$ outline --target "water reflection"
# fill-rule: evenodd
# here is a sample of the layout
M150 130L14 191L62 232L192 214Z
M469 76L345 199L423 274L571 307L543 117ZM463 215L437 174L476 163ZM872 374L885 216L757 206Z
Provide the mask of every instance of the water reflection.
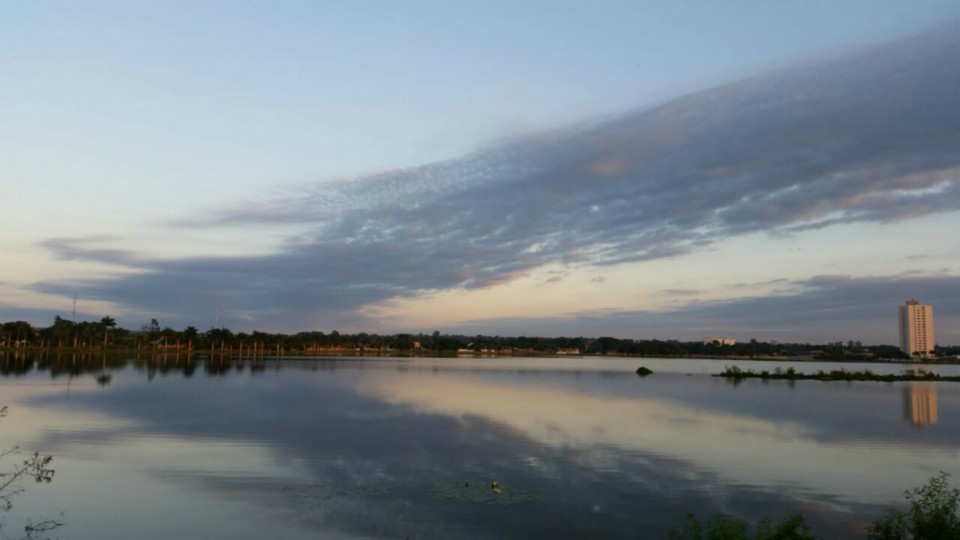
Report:
M66 477L103 473L115 490L75 499L64 494L62 505L72 511L94 498L117 513L146 496L158 516L183 512L177 524L141 517L166 537L224 536L223 522L236 524L235 538L263 538L279 523L292 528L283 538L310 538L332 534L371 538L584 538L663 537L691 510L705 516L722 510L752 521L767 514L776 519L803 510L824 537L861 537L862 520L879 515L887 505L940 469L956 474L960 432L949 425L960 405L957 390L940 387L940 429L914 431L900 419L902 384L801 382L794 385L748 381L735 388L705 374L662 373L640 380L628 363L576 360L513 360L507 362L370 359L298 360L206 358L172 355L135 359L51 357L0 359L4 399L15 399L25 418L15 425L27 446L57 455ZM86 537L115 538L141 536L128 530L106 534L90 516ZM180 523L195 523L205 515L219 516L196 531L173 530ZM113 376L110 386L97 387L95 378L104 372ZM487 488L494 481L509 497L495 498ZM68 404L61 391L72 383L73 393Z
M922 383L914 383L903 389L903 411L904 419L910 422L913 426L921 428L924 426L938 423L937 388L936 384Z

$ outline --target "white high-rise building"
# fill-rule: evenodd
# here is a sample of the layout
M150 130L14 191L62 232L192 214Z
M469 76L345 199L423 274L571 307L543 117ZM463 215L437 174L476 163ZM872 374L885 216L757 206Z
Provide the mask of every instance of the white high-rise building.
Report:
M933 354L935 344L933 314L933 307L930 305L920 304L916 299L912 299L903 306L899 306L900 349L912 358L929 356Z

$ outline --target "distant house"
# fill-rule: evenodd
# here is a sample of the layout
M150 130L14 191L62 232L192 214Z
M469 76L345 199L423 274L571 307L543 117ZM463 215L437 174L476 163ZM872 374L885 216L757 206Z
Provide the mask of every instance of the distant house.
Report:
M720 346L727 345L732 346L736 344L736 340L731 337L726 337L712 336L704 338L703 343L705 345L715 345Z

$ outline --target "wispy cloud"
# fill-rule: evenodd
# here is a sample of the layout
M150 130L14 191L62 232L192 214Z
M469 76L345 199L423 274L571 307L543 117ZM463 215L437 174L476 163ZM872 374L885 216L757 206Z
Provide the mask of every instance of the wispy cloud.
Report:
M116 237L101 236L74 238L63 237L49 239L41 242L40 246L52 252L60 260L91 260L111 264L127 266L149 265L150 260L143 255L127 250L102 248L98 246L102 244L116 239Z
M895 344L897 340L897 306L914 297L934 305L937 341L943 345L960 342L960 299L943 291L960 290L960 277L939 275L901 276L820 276L789 282L792 293L689 303L676 309L659 311L621 310L532 319L510 318L478 321L446 329L471 334L486 328L491 333L505 333L507 329L533 335L552 334L646 338L669 338L694 340L717 334L732 335L742 340L750 338L816 342L854 339L876 344Z
M513 279L545 265L605 265L680 256L730 236L760 231L789 233L853 222L889 222L960 209L960 110L955 103L960 90L960 42L953 27L829 62L792 68L687 96L655 108L565 130L533 134L478 151L464 158L335 183L320 183L284 197L241 208L231 206L188 224L192 227L253 227L300 225L304 230L279 253L261 256L150 261L125 252L98 249L83 243L53 240L44 244L60 257L92 259L142 268L140 274L76 283L49 282L36 285L45 292L80 292L150 312L178 314L191 322L217 305L236 322L300 328L355 320L359 306L429 290L486 287Z
M674 296L690 296L699 294L703 291L696 289L664 289L662 292L667 295Z

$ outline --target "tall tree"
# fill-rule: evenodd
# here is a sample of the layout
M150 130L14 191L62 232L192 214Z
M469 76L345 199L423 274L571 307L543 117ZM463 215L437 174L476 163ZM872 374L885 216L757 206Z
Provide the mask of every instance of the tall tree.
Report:
M100 325L103 330L103 345L106 349L108 342L109 329L116 327L116 323L115 319L109 316L104 316L100 321Z
M183 334L188 341L187 345L188 349L192 349L194 340L198 337L199 333L198 329L193 326L189 326L184 329Z

